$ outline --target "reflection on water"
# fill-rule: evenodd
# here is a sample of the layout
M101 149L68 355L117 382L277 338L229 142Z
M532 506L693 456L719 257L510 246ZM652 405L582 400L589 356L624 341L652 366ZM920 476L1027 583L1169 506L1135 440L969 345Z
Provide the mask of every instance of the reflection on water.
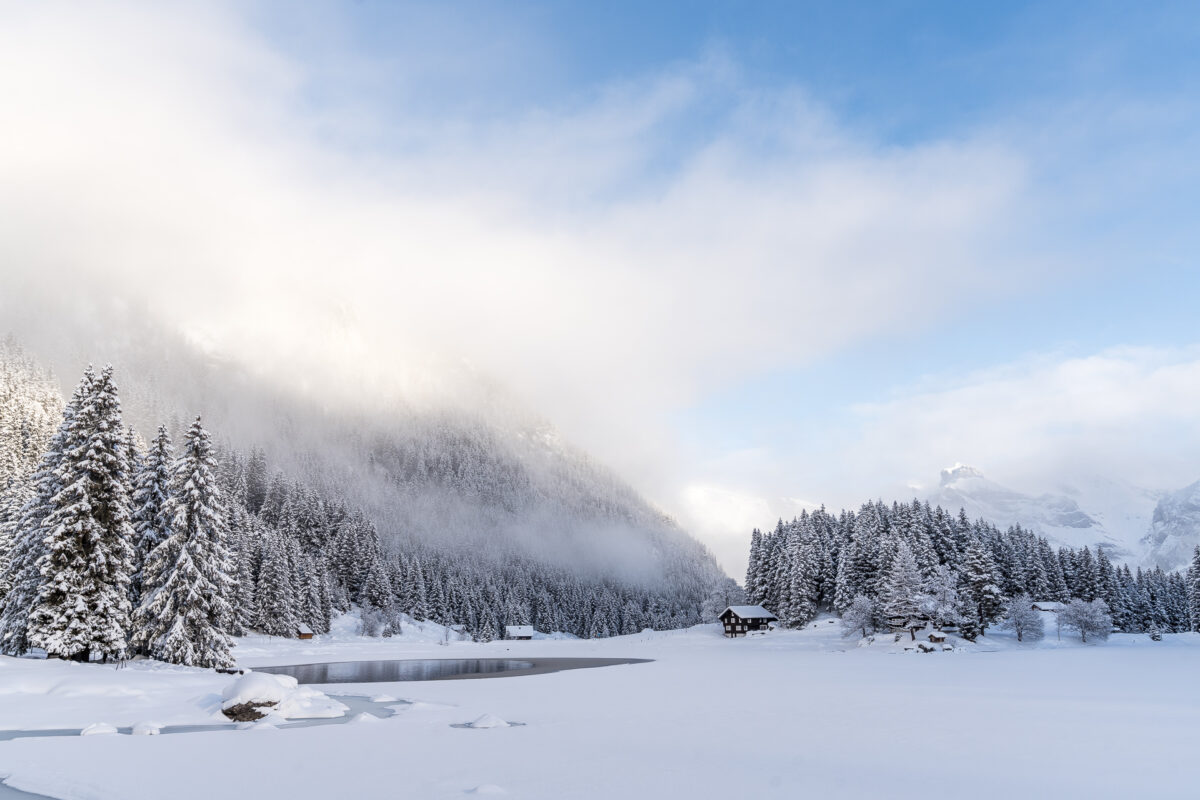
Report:
M467 675L495 673L533 668L533 662L509 659L407 659L405 660L361 661L326 663L286 666L258 667L256 671L293 676L302 684L352 683L437 680Z

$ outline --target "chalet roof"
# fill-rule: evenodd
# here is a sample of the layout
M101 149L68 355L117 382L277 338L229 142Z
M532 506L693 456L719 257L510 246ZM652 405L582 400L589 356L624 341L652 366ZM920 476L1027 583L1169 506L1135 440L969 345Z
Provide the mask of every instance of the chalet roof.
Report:
M778 619L775 615L760 605L748 606L750 605L742 605L738 606L729 606L726 610L743 619L752 618L764 618L774 620ZM722 612L722 617L726 612Z
M511 636L527 636L531 637L534 635L535 631L533 626L525 625L505 625L506 635Z
M299 623L296 627L298 634L312 634L313 632L311 628L307 625L303 623Z

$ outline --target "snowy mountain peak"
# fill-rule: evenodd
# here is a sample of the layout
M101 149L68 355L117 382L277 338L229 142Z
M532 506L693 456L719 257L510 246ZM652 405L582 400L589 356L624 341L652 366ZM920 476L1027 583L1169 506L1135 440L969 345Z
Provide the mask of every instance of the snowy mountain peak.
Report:
M952 467L941 470L940 485L944 487L948 486L962 479L976 478L983 479L984 475L981 471L973 467L959 463L957 463Z

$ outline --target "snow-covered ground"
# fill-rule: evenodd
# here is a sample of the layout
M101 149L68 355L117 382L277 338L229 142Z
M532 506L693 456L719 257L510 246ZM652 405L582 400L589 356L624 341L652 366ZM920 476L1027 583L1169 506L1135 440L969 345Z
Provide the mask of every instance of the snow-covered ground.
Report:
M361 640L344 625L332 635L307 642L257 638L241 639L236 653L242 666L386 658L623 656L656 659L651 663L496 679L331 686L330 694L392 695L409 702L393 717L365 725L218 731L157 736L101 735L19 739L0 743L0 773L11 786L62 798L207 798L230 795L260 798L449 798L492 793L525 798L616 798L927 797L1196 797L1200 773L1194 754L1200 709L1200 635L1114 636L1106 643L1084 646L1072 638L1022 646L999 632L952 652L906 653L887 636L866 647L840 637L837 625L822 620L805 630L728 641L712 626L607 639L438 644L440 631L430 625L392 640ZM142 663L125 668L2 658L0 662L0 729L214 722L229 675ZM453 727L486 716L525 724L513 727Z

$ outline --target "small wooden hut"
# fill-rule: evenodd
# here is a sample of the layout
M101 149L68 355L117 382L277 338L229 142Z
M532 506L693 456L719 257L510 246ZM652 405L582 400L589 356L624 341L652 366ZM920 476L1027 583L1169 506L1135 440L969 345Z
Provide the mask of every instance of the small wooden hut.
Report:
M525 625L505 625L505 638L511 640L532 640L535 631L533 626Z

